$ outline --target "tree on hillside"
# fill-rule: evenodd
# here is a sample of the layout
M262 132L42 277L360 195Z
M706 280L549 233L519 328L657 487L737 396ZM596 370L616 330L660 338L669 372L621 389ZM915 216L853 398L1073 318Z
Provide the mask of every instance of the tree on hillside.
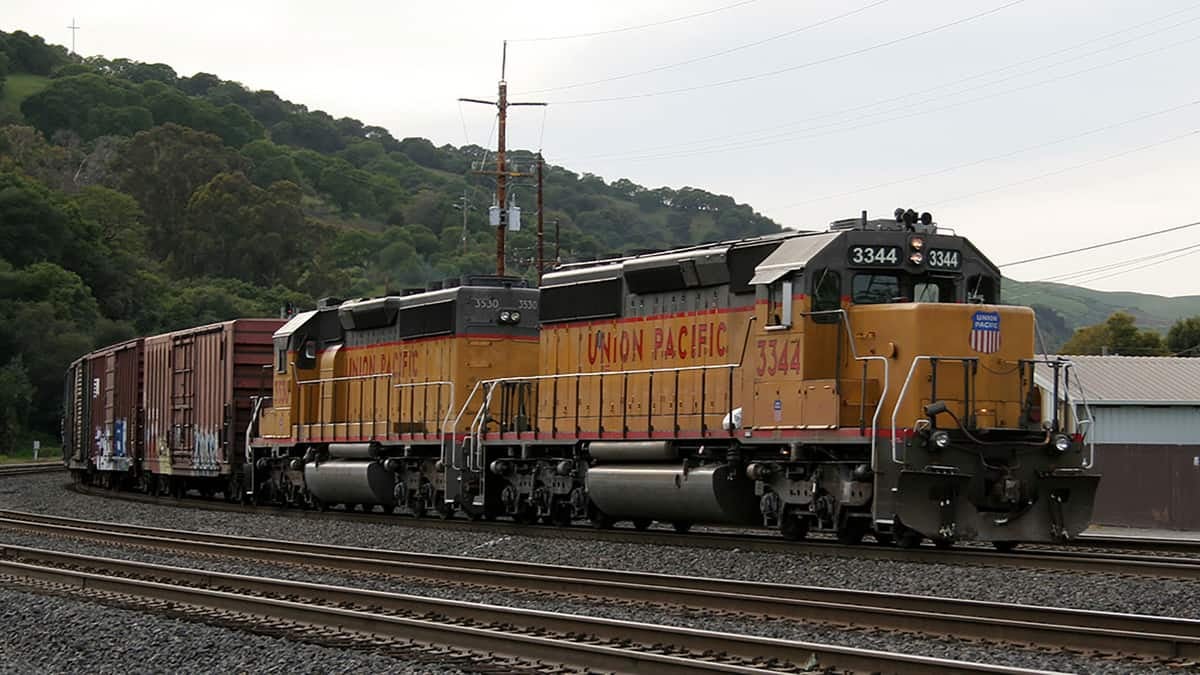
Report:
M1200 357L1200 316L1177 320L1168 331L1166 342L1167 349L1173 354L1180 356L1195 357Z
M1091 355L1104 354L1140 356L1166 355L1167 350L1160 335L1152 331L1138 329L1133 316L1125 312L1118 311L1109 316L1105 322L1077 329L1072 337L1064 344L1059 353L1074 355Z
M26 430L26 424L34 398L34 388L19 355L0 368L0 453L7 454L14 449L19 438Z
M121 188L138 200L150 227L149 235L152 252L164 258L171 249L174 233L195 190L220 173L243 170L246 160L234 150L223 145L218 137L172 123L136 134L115 167L121 176Z

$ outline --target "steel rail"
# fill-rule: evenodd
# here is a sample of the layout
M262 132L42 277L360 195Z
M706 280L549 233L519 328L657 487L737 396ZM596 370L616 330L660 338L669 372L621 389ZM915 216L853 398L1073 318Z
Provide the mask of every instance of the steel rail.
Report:
M55 461L50 462L18 463L0 465L0 476L7 476L57 472L63 471L65 467L61 462Z
M1037 671L880 651L515 608L287 580L186 569L98 557L5 546L0 572L90 589L185 604L403 640L415 640L528 659L548 660L575 667L636 673L692 673L696 672L763 673L815 668L863 672L914 673L1028 673ZM62 565L105 570L104 574L72 569L63 569ZM115 574L142 576L152 580L124 578ZM303 602L271 596L305 598Z
M668 575L372 549L184 531L29 514L23 518L0 511L0 526L116 543L140 545L154 550L174 549L209 555L239 557L292 565L318 566L357 573L371 573L592 597L677 605L706 610L720 610L800 620L820 621L1060 647L1166 658L1200 659L1200 620L1045 607L844 589Z
M1200 548L1192 551L1196 557L1166 557L1142 554L1090 553L1068 549L1025 549L1004 553L981 547L942 549L928 546L906 549L880 545L843 545L830 540L789 541L772 534L730 534L710 532L693 532L681 534L666 530L597 529L589 527L565 527L452 519L414 518L386 514L317 512L284 507L261 506L257 507L187 498L160 497L134 493L114 493L76 485L74 489L85 494L132 501L237 513L265 513L278 516L313 519L330 518L394 525L403 527L454 528L530 537L568 538L683 547L745 550L796 555L796 553L878 560L959 565L979 565L1067 572L1112 574L1200 580Z

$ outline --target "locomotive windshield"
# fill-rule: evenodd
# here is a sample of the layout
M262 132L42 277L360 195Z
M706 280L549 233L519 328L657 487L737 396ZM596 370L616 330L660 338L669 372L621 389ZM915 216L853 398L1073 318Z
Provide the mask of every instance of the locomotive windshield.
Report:
M851 301L856 304L881 304L905 302L954 302L956 298L954 280L950 278L942 278L930 276L913 277L899 273L872 273L855 273L852 283Z

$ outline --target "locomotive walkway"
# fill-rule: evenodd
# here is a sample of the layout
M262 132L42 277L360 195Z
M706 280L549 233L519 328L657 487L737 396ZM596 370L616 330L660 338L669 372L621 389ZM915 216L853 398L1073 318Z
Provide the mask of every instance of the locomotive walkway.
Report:
M1054 649L1085 650L1099 654L1146 657L1174 664L1195 664L1200 658L1200 621L1195 620L826 588L630 572L336 546L300 542L269 540L107 523L0 510L0 527L54 536L205 555L451 583L512 589L525 592L675 606L756 617L771 617L1008 642ZM0 546L4 560L68 560L61 554ZM97 567L109 574L133 563L107 562ZM772 650L758 652L788 662L797 657ZM717 647L710 643L702 648L741 654L735 647ZM660 635L652 641L688 647L690 642L675 643Z

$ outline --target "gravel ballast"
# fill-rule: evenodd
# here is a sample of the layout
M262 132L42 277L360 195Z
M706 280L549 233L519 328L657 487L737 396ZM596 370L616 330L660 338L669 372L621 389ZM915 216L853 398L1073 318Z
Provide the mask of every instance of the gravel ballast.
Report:
M0 587L0 621L6 630L0 654L0 673L115 673L353 673L376 672L403 673L457 673L462 671L440 667L436 663L414 662L342 648L326 647L165 616L110 606L73 597L62 597Z
M971 598L977 599L1195 617L1200 613L1200 590L1189 582L976 567L836 558L827 555L763 553L504 535L474 530L405 527L398 516L397 525L297 518L265 514L249 515L148 505L77 494L64 489L65 475L0 480L0 508L268 538L297 539L335 544L614 568ZM0 530L3 542L237 573L251 573L473 601L761 635L1011 665L1083 672L1145 672L1143 665L969 643L961 640L891 634L867 629L850 630L795 622L719 618L699 612L511 593L406 582L399 589L395 578L316 574L286 567L273 567L103 546Z

